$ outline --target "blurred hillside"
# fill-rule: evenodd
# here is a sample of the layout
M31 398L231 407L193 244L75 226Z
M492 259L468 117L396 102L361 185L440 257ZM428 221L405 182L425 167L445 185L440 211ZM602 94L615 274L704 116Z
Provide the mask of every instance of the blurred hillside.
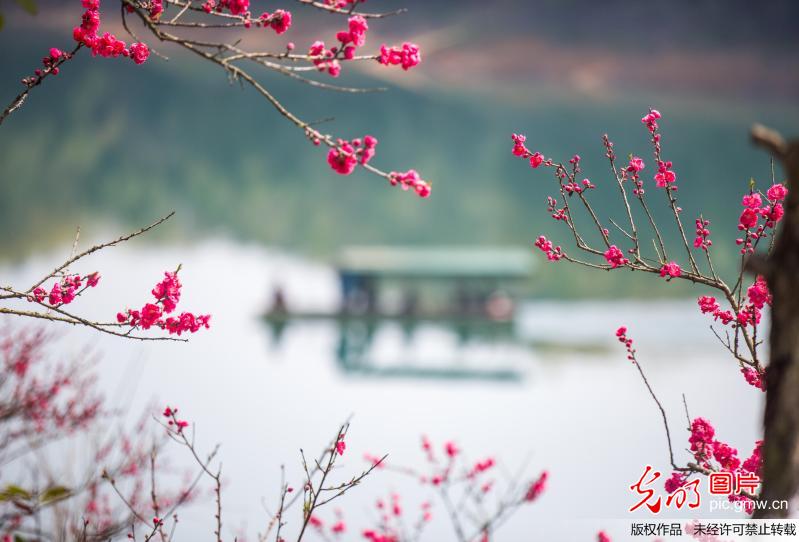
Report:
M748 144L748 127L757 120L793 135L799 134L799 40L791 26L799 14L797 2L671 2L649 6L644 3L568 1L502 2L406 2L409 14L373 24L373 42L409 37L424 46L424 64L404 78L375 66L345 74L346 84L390 86L389 92L359 95L315 91L274 74L264 74L263 80L285 104L308 119L335 117L324 129L346 138L371 133L380 139L375 164L386 170L416 168L435 185L431 199L422 201L362 172L341 178L327 167L324 150L315 148L253 92L230 85L221 70L168 49L169 63L154 57L144 65L81 55L30 95L30 101L0 128L0 252L11 259L57 243L68 243L76 225L140 225L174 208L178 219L161 235L190 239L218 233L324 256L346 243L527 244L541 232L568 245L568 237L546 214L546 195L554 192L552 178L510 156L510 132L527 132L529 145L549 156L567 159L576 152L584 158L584 174L601 188L593 195L604 215L617 210L600 139L607 131L621 157L629 153L650 157L640 116L650 105L664 112L664 153L675 164L688 228L699 209L711 219L716 251L728 271L735 263L734 237L739 198L751 176L764 185L770 180L770 161ZM72 22L80 17L80 2L47 4L35 18L5 5L6 27L0 34L0 94L5 105L19 90L19 79L33 70L49 46L69 47ZM535 290L552 295L649 291L647 284L622 273L595 277L588 284L577 269L547 267ZM296 41L300 49L307 40L302 27L333 31L333 19L296 5ZM370 11L401 3L369 1Z

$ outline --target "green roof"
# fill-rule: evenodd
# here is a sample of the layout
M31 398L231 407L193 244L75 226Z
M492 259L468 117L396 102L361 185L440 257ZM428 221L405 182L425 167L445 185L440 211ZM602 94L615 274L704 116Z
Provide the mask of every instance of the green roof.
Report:
M357 274L396 278L410 277L417 278L523 278L530 275L533 265L533 260L530 250L517 247L498 247L492 248L452 246L406 247L382 246L353 246L342 249L337 262L338 271Z

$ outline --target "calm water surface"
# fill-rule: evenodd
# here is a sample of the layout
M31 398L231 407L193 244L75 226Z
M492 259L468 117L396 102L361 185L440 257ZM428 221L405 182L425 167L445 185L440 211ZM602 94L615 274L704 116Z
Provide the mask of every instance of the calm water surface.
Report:
M289 324L278 337L259 317L276 285L284 288L290 308L322 310L337 306L337 278L330 268L276 251L219 240L192 246L149 247L141 243L111 249L73 271L102 271L102 287L79 301L83 313L107 319L124 307L141 305L164 270L182 263L183 309L213 313L213 330L195 335L188 344L133 342L65 328L61 340L75 347L91 343L102 355L98 371L112 401L135 417L152 403L178 405L186 417L197 424L197 445L209 449L219 441L226 482L224 501L227 540L243 529L252 541L268 520L263 506L273 510L283 463L291 479L300 480L299 448L317 451L332 437L339 422L354 415L341 471L354 474L364 468L363 453L389 453L393 463L423 467L419 436L426 434L435 441L455 440L471 460L494 455L508 476L527 464L530 477L547 468L552 480L544 498L517 514L498 534L497 540L593 540L595 531L604 527L621 540L629 529L627 509L632 503L628 486L638 479L646 463L667 472L667 453L660 415L612 334L623 323L636 339L641 361L670 416L679 456L685 458L685 420L681 395L686 394L691 415L712 419L720 437L748 456L758 432L762 397L748 386L711 334L693 302L583 302L529 301L519 308L517 341L498 344L476 340L464 344L452 329L424 325L410 333L392 324L376 328L368 355L369 371L354 370L340 359L341 331L333 321ZM428 496L405 478L380 471L340 501L355 541L361 528L370 527L374 499L398 490L411 511ZM179 531L185 540L211 540L213 527L209 503L185 509ZM4 282L23 285L50 269L64 255L52 253L1 270ZM510 379L442 378L452 368L461 375L487 369L513 373ZM439 506L425 540L449 540L443 507ZM439 368L437 379L417 374L430 366ZM174 463L189 462L185 455L173 454ZM321 516L332 520L332 508Z

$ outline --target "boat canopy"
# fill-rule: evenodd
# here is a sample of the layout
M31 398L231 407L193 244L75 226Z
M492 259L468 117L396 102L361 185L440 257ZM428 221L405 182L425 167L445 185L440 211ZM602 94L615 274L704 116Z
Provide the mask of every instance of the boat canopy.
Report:
M405 247L387 246L353 246L342 249L337 262L338 271L342 275L392 279L462 279L485 280L522 279L530 276L533 265L533 260L530 250L517 247L468 247L446 246Z

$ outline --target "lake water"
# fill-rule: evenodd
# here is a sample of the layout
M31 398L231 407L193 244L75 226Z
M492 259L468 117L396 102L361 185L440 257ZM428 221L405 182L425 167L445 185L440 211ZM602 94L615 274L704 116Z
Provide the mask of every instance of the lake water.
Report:
M135 416L155 400L180 407L182 416L197 424L197 443L202 450L222 442L226 541L243 529L252 541L268 520L263 506L274 509L282 463L296 486L300 479L299 449L320 451L346 417L353 416L341 473L356 473L364 469L363 453L388 454L391 463L423 467L420 437L424 433L438 443L453 439L471 460L494 455L508 473L527 463L530 478L544 469L551 471L549 488L538 502L522 509L497 533L496 540L593 540L598 529L608 529L617 541L629 532L628 509L634 502L629 489L649 463L668 475L668 456L660 415L613 333L620 324L628 325L643 366L669 414L678 460L687 460L683 393L693 416L704 416L715 424L718 436L748 456L759 431L763 394L748 386L708 329L709 320L699 314L694 301L656 302L568 302L532 300L519 307L515 343L461 342L453 330L423 325L410 336L397 326L378 327L370 351L371 371L354 371L339 359L340 331L335 322L290 323L278 340L260 317L276 284L284 288L290 308L331 309L337 305L337 280L331 268L283 253L217 239L191 246L149 246L137 241L90 258L72 271L103 273L102 285L78 301L82 313L107 320L123 307L143 305L164 270L182 264L183 309L213 314L212 329L191 337L190 343L140 343L64 327L61 340L75 348L90 343L102 354L99 370L103 386L115 391L109 399ZM371 526L374 499L398 490L410 511L429 496L415 484L391 472L379 471L338 502L351 529L348 539L360 540L359 530ZM0 270L1 282L24 286L53 267L64 255L51 253ZM178 531L184 540L212 540L213 522L209 501L186 509ZM422 378L417 371L380 371L392 367L423 369L429 365L461 372L490 367L513 373L514 379ZM434 518L424 540L451 540L443 507L434 500ZM185 454L175 454L172 461L190 463ZM334 517L332 508L320 515L328 521Z

